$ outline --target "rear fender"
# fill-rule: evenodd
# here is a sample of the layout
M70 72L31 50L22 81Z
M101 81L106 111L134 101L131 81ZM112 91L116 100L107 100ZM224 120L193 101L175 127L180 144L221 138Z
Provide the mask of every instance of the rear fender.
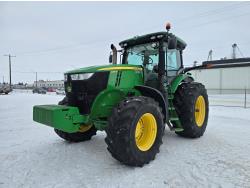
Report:
M193 76L192 78L191 74L187 74L189 73L185 74L179 74L170 84L170 91L171 93L175 93L177 89L182 82L190 82L194 81Z

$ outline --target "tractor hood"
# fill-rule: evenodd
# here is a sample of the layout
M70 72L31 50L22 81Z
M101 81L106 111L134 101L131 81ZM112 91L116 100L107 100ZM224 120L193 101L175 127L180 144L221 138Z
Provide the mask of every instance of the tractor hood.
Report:
M65 74L69 74L86 73L90 73L106 71L124 70L131 70L140 71L142 70L142 66L136 65L120 64L115 64L117 65L112 65L96 66L91 66L89 67L81 68L66 72Z

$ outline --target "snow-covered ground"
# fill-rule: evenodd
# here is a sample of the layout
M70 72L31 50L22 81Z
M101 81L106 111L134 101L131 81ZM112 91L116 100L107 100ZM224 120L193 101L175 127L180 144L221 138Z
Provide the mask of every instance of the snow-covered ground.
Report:
M245 109L238 107L226 107L214 106L210 107L210 113L208 126L205 135L199 139L186 139L175 135L175 133L166 130L160 152L154 161L142 168L134 168L125 166L114 160L106 149L106 145L104 141L105 136L105 132L99 132L91 141L73 144L65 142L56 135L51 128L32 121L32 106L36 104L55 104L64 96L48 95L15 92L9 95L0 95L0 188L27 187L65 187L69 188L86 187L157 187L155 188L165 187L250 187L250 108Z

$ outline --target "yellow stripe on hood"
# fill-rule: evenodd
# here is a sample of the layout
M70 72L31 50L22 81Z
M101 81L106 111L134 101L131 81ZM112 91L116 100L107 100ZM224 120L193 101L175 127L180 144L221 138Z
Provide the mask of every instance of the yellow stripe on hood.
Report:
M106 68L97 69L100 71L106 71L121 70L131 70L140 71L143 69L139 67L108 67Z

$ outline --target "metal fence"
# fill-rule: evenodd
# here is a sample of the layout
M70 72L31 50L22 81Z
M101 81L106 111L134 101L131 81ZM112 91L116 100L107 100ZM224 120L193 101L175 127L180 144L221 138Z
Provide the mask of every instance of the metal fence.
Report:
M237 107L250 108L250 91L247 89L243 89L231 90L233 89L214 90L208 89L209 100L209 104L212 106L220 106Z
M209 102L210 106L220 106L235 107L250 108L250 91L246 89L238 90L229 90L220 90L221 92L221 94L216 90L207 89L209 98ZM32 90L16 89L15 90L14 88L13 93L32 93ZM49 91L47 94L54 95L55 95L55 92L50 93Z

